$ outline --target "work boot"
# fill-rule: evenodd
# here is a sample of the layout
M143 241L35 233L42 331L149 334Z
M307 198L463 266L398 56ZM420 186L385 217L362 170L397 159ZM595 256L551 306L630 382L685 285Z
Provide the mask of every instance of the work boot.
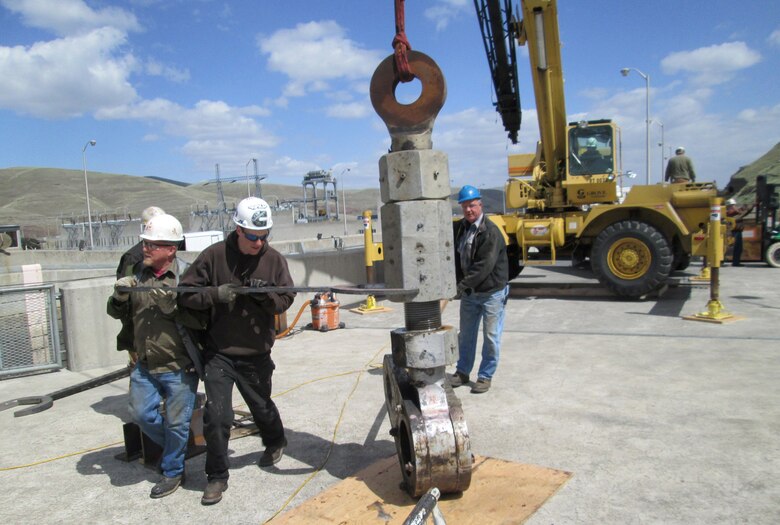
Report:
M470 392L475 394L486 393L490 389L491 383L490 379L479 378L473 387Z
M155 499L164 497L176 491L176 490L184 481L184 475L182 475L171 477L164 476L151 490L150 497Z
M260 459L259 458L258 465L260 467L269 467L278 463L281 459L283 455L284 449L287 445L286 437L281 445L271 447L267 447Z
M210 505L218 503L222 498L223 492L227 490L228 486L228 480L217 479L215 480L209 481L201 499L201 505Z
M469 383L469 376L458 371L449 376L450 384L453 388L459 387Z

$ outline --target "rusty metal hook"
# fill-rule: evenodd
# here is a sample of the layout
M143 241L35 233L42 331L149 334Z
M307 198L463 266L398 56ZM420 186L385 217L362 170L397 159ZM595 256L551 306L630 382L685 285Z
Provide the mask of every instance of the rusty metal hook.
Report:
M400 104L395 97L395 90L399 82L395 69L394 55L390 55L379 64L372 77L370 87L371 102L376 112L385 123L393 141L392 151L415 149L431 149L431 136L434 120L443 106L446 99L446 84L442 71L433 59L421 52L409 51L408 58L412 73L422 84L421 96L411 104Z

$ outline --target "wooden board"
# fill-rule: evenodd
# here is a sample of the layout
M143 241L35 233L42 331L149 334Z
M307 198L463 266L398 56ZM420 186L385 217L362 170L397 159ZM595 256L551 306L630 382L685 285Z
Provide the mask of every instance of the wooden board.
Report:
M523 523L571 477L572 473L531 465L514 463L498 459L476 456L470 489L458 495L444 495L438 504L446 523L459 524L480 523L503 524ZM399 488L402 479L397 457L393 456L379 461L353 476L344 480L277 518L272 523L283 524L337 523L341 525L354 524L403 524L417 501Z

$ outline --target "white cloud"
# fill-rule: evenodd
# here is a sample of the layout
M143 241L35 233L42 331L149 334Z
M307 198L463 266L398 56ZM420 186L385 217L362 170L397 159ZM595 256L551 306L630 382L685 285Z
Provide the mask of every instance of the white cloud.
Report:
M507 178L507 157L509 153L534 152L538 138L538 129L536 125L536 114L534 110L523 110L523 123L521 127L519 145L513 145L509 142L500 119L500 115L494 110L478 110L473 108L451 114L442 113L436 121L432 136L434 149L447 152L449 160L451 183L457 186L465 184L485 183L487 187L501 186Z
M233 107L222 101L201 100L190 109L165 99L146 100L133 104L105 109L96 113L97 119L129 119L147 122L162 122L164 130L168 135L186 138L186 142L182 147L182 151L193 160L200 169L206 169L216 162L236 169L246 162L247 155L259 156L261 151L270 149L278 145L278 139L252 117L268 114L267 110L257 106Z
M780 46L780 29L777 29L772 32L768 38L769 43L773 45Z
M282 29L267 37L261 35L257 39L257 44L262 54L268 56L268 69L282 73L290 79L284 91L284 97L300 97L311 91L320 91L331 89L327 81L336 80L358 80L370 77L382 57L381 52L363 49L356 43L346 37L344 29L334 21L323 21L299 24L292 29Z
M666 74L687 73L691 75L694 82L704 85L716 85L727 81L734 77L736 73L757 63L761 60L761 55L747 46L744 42L739 41L699 48L694 50L671 53L660 62L663 70Z
M117 50L126 43L126 34L116 29L105 27L81 35L37 43L30 46L0 47L0 76L3 80L3 87L0 91L0 107L40 117L53 118L77 116L95 109L130 103L136 98L136 92L127 79L132 70L138 67L135 58L130 54L118 55Z
M166 65L153 58L149 58L144 65L144 71L147 75L154 76L160 76L169 80L175 83L182 83L188 81L190 78L189 70L185 69L180 69Z
M361 118L369 115L372 113L372 109L368 103L352 102L350 103L343 103L330 106L326 109L326 116L338 118Z
M113 7L107 7L95 10L91 8L82 0L0 0L0 4L11 11L20 15L25 25L51 31L60 36L73 35L89 32L99 28L109 26L122 31L140 31L141 28L134 14L121 8Z
M437 32L446 29L450 21L458 16L465 11L470 11L474 8L472 0L437 0L434 5L425 9L424 16L435 23Z

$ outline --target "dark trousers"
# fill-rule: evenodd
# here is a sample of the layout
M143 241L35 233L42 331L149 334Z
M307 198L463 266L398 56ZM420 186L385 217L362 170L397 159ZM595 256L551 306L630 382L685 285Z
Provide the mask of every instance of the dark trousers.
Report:
M248 407L257 425L264 445L270 447L281 445L285 441L284 428L277 408L271 398L272 386L272 376L275 366L269 354L258 357L246 357L238 358L217 354L206 363L204 380L207 398L204 417L204 435L206 439L207 451L205 470L209 480L229 478L228 446L234 415L232 404L232 391L235 384Z
M732 264L737 265L741 264L741 257L743 249L743 242L742 231L734 231L733 234L734 238L734 242L732 256Z

